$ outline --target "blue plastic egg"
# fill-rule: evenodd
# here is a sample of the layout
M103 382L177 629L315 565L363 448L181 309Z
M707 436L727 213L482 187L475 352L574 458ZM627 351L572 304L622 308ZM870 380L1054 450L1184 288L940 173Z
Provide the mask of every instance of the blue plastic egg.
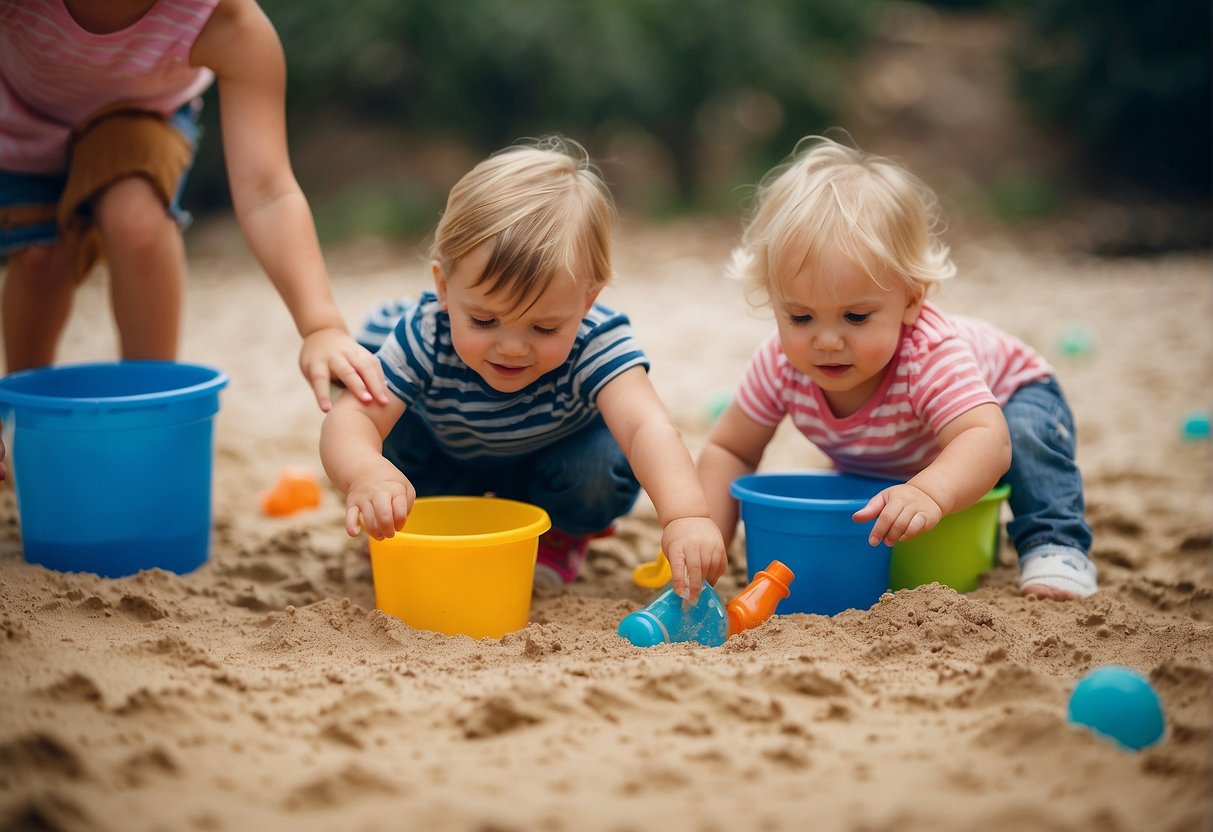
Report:
M1094 670L1079 681L1069 699L1068 718L1071 723L1087 727L1099 734L1112 739L1127 749L1138 750L1154 744L1162 738L1165 728L1165 719L1160 699L1148 680L1133 670L1119 666L1109 665Z
M1182 438L1186 441L1208 441L1210 437L1210 418L1208 410L1194 410L1185 415L1182 427Z

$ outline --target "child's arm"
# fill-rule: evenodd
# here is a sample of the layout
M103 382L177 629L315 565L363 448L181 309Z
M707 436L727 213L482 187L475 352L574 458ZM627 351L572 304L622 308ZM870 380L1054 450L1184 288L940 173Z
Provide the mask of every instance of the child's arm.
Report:
M638 480L653 502L663 529L662 548L671 564L675 593L693 602L697 599L704 581L714 585L727 568L727 557L720 531L710 517L708 505L698 481L690 454L642 367L633 367L611 381L599 392L597 404L609 429L627 458Z
M1011 444L1005 419L998 404L988 403L971 409L947 424L937 435L943 449L934 462L905 484L885 489L852 517L859 523L877 518L869 539L872 546L884 542L891 545L901 540L908 540L934 527L945 516L974 504L994 487L1011 463Z
M191 63L210 68L217 76L224 151L235 213L251 249L285 303L302 338L300 367L323 411L330 409L329 379L339 381L364 402L390 400L380 366L371 354L352 340L333 298L310 208L296 180L289 161L285 123L285 65L281 45L270 21L253 0L222 0L191 50Z
M775 431L774 427L759 424L745 414L734 400L725 410L713 428L699 457L698 468L699 478L708 501L712 518L720 528L727 548L734 536L738 519L738 503L730 494L731 483L738 477L755 471Z
M325 418L321 429L320 448L322 463L332 483L346 495L346 531L351 537L358 535L360 524L370 536L380 539L391 536L402 528L415 499L415 489L402 472L382 455L382 441L405 411L405 404L394 397L385 405L367 405L350 396L342 396Z

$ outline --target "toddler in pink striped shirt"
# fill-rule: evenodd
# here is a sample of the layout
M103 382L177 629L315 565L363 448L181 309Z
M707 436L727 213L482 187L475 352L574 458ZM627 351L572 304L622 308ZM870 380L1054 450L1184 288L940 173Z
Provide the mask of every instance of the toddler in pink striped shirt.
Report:
M842 471L900 481L882 490L853 517L860 524L875 520L869 542L893 544L932 529L945 515L968 508L1000 482L1011 485L1009 535L1019 553L1021 593L1063 601L1096 592L1096 571L1088 556L1092 536L1085 518L1081 475L1076 465L1073 417L1048 363L1024 342L981 321L945 314L926 300L930 290L956 273L947 248L935 234L937 200L921 181L889 160L815 136L801 143L792 158L765 178L730 270L773 307L777 330L755 352L734 399L714 427L697 465L713 516L729 543L739 514L728 488L735 477L755 471L778 425L786 417Z

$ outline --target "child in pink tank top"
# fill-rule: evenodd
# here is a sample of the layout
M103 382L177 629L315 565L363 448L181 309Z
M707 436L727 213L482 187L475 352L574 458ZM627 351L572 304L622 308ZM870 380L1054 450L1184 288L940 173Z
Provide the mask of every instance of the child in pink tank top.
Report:
M186 265L175 201L193 155L193 118L199 94L217 79L226 164L235 214L253 253L286 304L302 340L298 364L322 411L330 409L330 381L340 382L365 402L389 400L378 361L351 338L333 298L310 209L288 159L284 111L285 66L278 36L255 0L3 0L0 4L0 192L0 249L9 259L2 301L5 358L9 372L53 363L77 285L100 248L108 262L122 359L176 359Z
M1073 417L1046 361L1027 345L983 322L946 315L925 300L930 289L956 273L946 246L934 235L936 198L920 181L891 162L824 138L805 141L788 164L772 172L763 184L731 269L770 300L778 331L755 352L735 398L714 427L697 465L714 516L728 544L737 525L738 507L728 490L735 477L755 471L779 423L786 417L843 471L903 481L881 491L853 517L860 524L875 520L869 542L893 544L932 529L946 515L969 507L1002 481L1011 485L1009 534L1020 556L1020 592L1062 600L1095 593L1097 572L1087 556L1092 536L1085 520L1082 480L1076 464Z

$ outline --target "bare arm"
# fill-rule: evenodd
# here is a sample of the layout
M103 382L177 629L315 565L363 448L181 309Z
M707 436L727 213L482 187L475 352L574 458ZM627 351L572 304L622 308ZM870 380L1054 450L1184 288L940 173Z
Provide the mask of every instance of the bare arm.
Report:
M738 504L728 491L736 477L755 472L765 449L775 432L775 428L759 424L746 415L734 401L726 409L712 430L699 458L698 474L708 502L712 519L721 529L726 546L730 545L735 534L738 520Z
M597 403L607 425L626 456L638 480L653 502L663 529L662 548L670 562L675 592L693 602L698 597L704 580L713 585L725 571L727 559L720 531L713 522L689 452L642 368L636 367L627 371L609 383L599 394Z
M853 516L861 523L878 517L869 540L874 546L882 540L890 545L900 540L907 540L932 528L945 516L971 506L995 486L1010 465L1011 447L1008 429L1001 408L996 404L990 403L973 408L947 424L937 436L943 449L935 461L905 484L885 489Z
M321 429L320 452L325 471L334 485L346 495L346 532L351 536L357 536L360 525L370 535L378 539L389 537L402 528L415 498L415 490L408 480L382 453L382 441L405 411L404 403L394 397L385 405L367 405L348 395L340 398L325 418Z
M338 380L364 401L389 399L378 361L351 339L333 298L310 208L296 180L289 160L285 123L285 62L276 31L254 0L222 0L193 47L191 62L211 69L217 75L224 150L235 213L251 249L285 303L303 341L299 363L323 411L330 408L329 379Z

